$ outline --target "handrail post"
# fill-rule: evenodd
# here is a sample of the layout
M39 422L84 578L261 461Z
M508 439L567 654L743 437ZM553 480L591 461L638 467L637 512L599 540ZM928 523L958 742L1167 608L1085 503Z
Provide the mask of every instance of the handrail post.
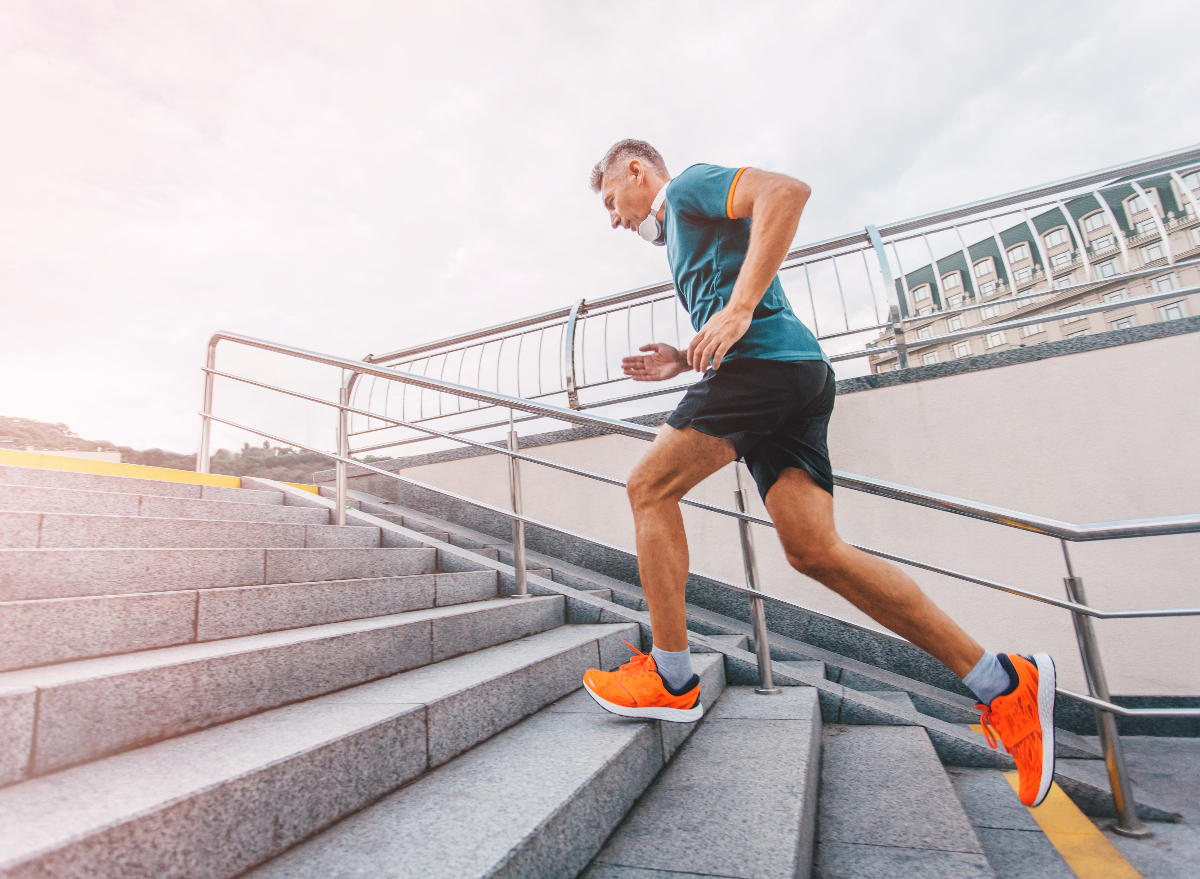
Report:
M512 525L513 557L517 592L511 597L518 598L530 597L528 590L525 544L524 522L514 517ZM511 456L506 456L508 461L511 503L514 512L521 516L523 504L520 479L519 460ZM513 410L509 409L509 418L508 449L512 452L519 452L519 443L514 421Z
M209 417L212 413L213 393L215 378L211 370L215 370L216 364L216 342L210 340L207 352L205 378L202 407L202 421L200 438L195 469L196 473L210 473L210 455L211 421Z
M1138 838L1148 838L1154 835L1139 819L1115 718L1110 712L1095 707L1098 733L1104 756L1117 816L1113 831L1123 836ZM1077 611L1071 612L1090 695L1107 702L1112 702L1091 618ZM1069 576L1064 579L1068 600L1083 605L1087 604L1082 579L1074 575L1066 542L1061 540Z
M564 352L563 351L566 390L569 408L574 409L579 407L578 386L576 375L576 365L575 348L576 330L579 316L586 314L585 300L581 298L571 308L565 329Z
M755 692L761 695L777 695L781 693L781 689L775 686L772 672L768 630L765 615L765 604L761 597L751 597L751 612L754 631L755 649L760 680ZM750 525L745 519L739 518L738 522L747 587L755 591L760 591L757 567ZM735 462L735 470L738 486L735 490L735 501L739 512L747 513L747 502L745 490L741 486L739 464Z
M343 459L349 458L348 414L345 407L349 405L350 388L348 381L339 388L339 398L337 440L338 456ZM340 526L346 526L347 490L347 465L342 459L336 462L336 524Z

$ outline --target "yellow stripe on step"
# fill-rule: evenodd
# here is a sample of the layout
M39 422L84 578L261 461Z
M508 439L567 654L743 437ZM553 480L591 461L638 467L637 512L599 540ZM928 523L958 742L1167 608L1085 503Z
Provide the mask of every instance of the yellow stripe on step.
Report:
M240 477L217 474L205 474L172 469L44 454L13 450L0 449L0 464L32 468L128 477L191 484L196 484L237 488L241 487ZM295 488L318 494L318 486L312 485L285 483Z
M1047 796L1040 806L1028 809L1044 833L1079 879L1141 879L1140 875L1103 834L1078 808L1057 783L1053 783ZM1004 774L1015 792L1019 789L1018 774L1014 771Z

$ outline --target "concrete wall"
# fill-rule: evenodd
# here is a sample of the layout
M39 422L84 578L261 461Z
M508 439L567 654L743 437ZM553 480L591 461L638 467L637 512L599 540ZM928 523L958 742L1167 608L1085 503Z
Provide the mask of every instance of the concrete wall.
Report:
M1200 331L947 375L949 364L914 371L907 382L839 394L829 442L835 468L995 505L1079 523L1200 512L1200 394ZM1062 598L1065 572L1060 544L1055 540L840 489L835 498L839 530L845 539ZM1092 604L1105 609L1200 606L1200 534L1070 546ZM1064 687L1085 690L1070 618L1066 612L938 575L907 569L937 602L988 648L1024 652L1047 650L1056 657ZM1170 620L1104 621L1097 625L1111 687L1115 694L1200 695L1200 617ZM622 547L634 548L632 519L622 490L532 465L522 465L527 514ZM397 462L399 472L426 483L504 507L509 503L505 462L495 454L413 465ZM846 602L788 567L770 529L755 527L761 570L767 591L849 620L871 622ZM743 575L734 521L685 507L693 570L740 583ZM611 435L538 446L532 454L624 478L647 444ZM693 497L730 506L735 476L730 466L694 490ZM379 494L389 481L376 477L358 484ZM849 380L843 389L863 388L862 380Z

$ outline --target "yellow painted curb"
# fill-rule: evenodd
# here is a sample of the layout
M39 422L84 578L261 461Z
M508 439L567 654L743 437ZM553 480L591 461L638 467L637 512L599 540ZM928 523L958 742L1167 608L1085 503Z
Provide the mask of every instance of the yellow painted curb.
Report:
M1047 837L1073 872L1081 879L1141 879L1140 875L1128 862L1088 817L1084 815L1057 783L1053 783L1047 796L1040 806L1028 810ZM1015 792L1019 790L1018 772L1004 773Z
M171 482L241 488L241 477L218 474L206 474L173 469L43 454L12 450L0 449L0 465L18 466L32 468L137 478ZM284 483L293 487L318 494L317 486L300 484Z

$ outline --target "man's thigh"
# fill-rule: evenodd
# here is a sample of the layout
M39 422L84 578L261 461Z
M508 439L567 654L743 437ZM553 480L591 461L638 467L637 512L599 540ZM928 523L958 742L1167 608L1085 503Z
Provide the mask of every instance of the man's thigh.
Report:
M730 440L705 434L690 427L678 429L664 424L652 445L635 466L629 481L632 492L647 492L660 497L681 497L705 478L736 459L734 445Z
M832 495L817 484L809 474L801 468L789 467L782 471L777 481L768 492L765 503L785 552L802 555L805 549L812 549L837 538L834 522Z

